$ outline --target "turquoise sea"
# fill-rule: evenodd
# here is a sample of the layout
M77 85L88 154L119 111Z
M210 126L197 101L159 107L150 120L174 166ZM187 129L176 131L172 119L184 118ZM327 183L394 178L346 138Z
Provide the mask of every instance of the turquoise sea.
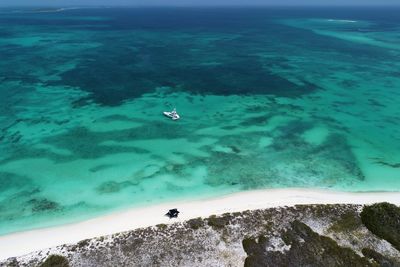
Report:
M0 234L78 221L121 209L183 199L203 198L251 189L300 187L307 188L325 188L344 191L400 191L400 9L370 8L157 8L15 9L0 9ZM172 121L162 116L162 112L174 108L181 114L181 121Z

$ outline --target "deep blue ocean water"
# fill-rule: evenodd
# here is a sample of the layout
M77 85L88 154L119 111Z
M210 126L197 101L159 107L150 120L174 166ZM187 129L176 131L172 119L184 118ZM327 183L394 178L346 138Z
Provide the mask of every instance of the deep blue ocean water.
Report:
M400 15L400 9L390 8L153 8L20 9L0 9L0 234L76 221L124 208L154 204L165 201L206 197L253 189L299 187L352 191L400 191ZM183 118L174 123L162 116L162 111L176 107Z

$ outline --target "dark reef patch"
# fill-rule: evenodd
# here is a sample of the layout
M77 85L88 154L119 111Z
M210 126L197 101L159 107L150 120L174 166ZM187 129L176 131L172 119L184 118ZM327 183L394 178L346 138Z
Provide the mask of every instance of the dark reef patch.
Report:
M129 117L124 115L117 114L115 115L111 115L103 117L100 119L98 120L102 122L108 122L119 121L134 122L138 120L130 118Z
M295 97L312 92L318 88L315 84L307 83L297 85L264 69L257 59L251 59L235 62L227 62L223 66L175 65L171 62L177 58L186 58L191 56L183 54L176 49L169 51L162 47L165 53L162 57L169 53L169 58L157 59L168 61L155 63L152 69L144 71L139 64L135 65L130 62L116 65L111 62L121 62L123 58L133 57L127 54L116 55L114 49L112 53L106 51L99 52L102 56L94 61L87 61L79 67L62 74L62 82L53 82L52 85L66 85L80 88L91 93L90 97L97 103L111 106L120 105L124 100L135 98L147 93L154 92L154 88L166 86L170 87L177 91L185 91L195 94L206 94L223 95L264 94L288 97ZM116 58L103 59L110 55ZM140 60L132 58L132 63ZM109 69L112 64L113 69Z
M310 144L304 141L302 134L311 127L308 123L295 122L285 127L281 127L279 132L272 137L272 144L267 147L258 147L259 139L268 135L264 132L252 132L246 133L246 138L236 135L225 136L214 145L230 148L229 152L213 151L213 147L206 147L202 148L211 156L204 158L196 158L190 159L192 166L207 166L208 174L205 182L211 186L228 185L236 185L244 189L252 189L283 185L297 187L303 185L308 186L312 185L318 187L331 187L341 183L351 184L365 179L362 171L345 137L339 134L330 134L323 143L319 145ZM295 177L289 174L293 172L297 173ZM290 171L282 171L283 168Z
M90 159L99 158L110 154L127 153L145 154L150 152L141 148L116 144L101 144L106 141L127 142L134 140L146 140L162 138L185 138L191 135L191 128L183 128L167 122L150 121L141 126L123 130L117 130L106 132L97 132L91 131L87 128L83 127L79 127L73 128L63 133L44 138L42 141L55 147L64 149L71 152L71 155L58 154L46 149L40 149L21 144L12 148L5 159L0 159L0 165L15 160L19 160L27 158L48 158L56 162L63 162L75 160L78 158L83 159ZM189 140L194 141L202 137L195 136Z
M86 128L81 127L79 128L75 128L65 133L59 135L46 138L43 142L62 148L69 150L73 153L73 157L86 159L89 158L97 158L111 154L127 152L132 152L140 154L148 153L148 151L139 148L113 145L102 145L101 143L108 140L123 141L131 140L135 137L134 130L115 131L102 133L96 132L92 132Z
M380 107L384 107L386 106L382 104L378 101L374 99L368 99L369 104L373 106Z
M400 163L391 163L384 161L381 159L377 158L373 158L374 161L375 159L375 163L380 165L389 167L394 168L400 168Z
M27 204L31 206L32 212L42 212L60 210L61 208L61 206L56 202L43 198L36 199L36 198L28 201Z
M362 181L366 178L365 177L354 154L353 153L349 144L345 136L338 134L331 134L324 143L317 147L312 149L310 154L316 157L320 157L329 158L337 162L347 173Z
M220 186L221 184L232 185L232 184L239 185L246 189L250 189L259 188L268 184L269 179L271 179L270 174L268 171L268 167L259 164L262 159L258 158L255 153L253 158L239 154L240 150L235 150L238 152L228 153L212 152L212 161L208 158L201 159L197 159L197 162L194 162L195 164L206 165L208 170L208 174L206 179L206 183L212 186ZM228 168L225 166L231 166Z
M300 135L314 126L314 124L310 122L297 120L288 123L285 125L278 128L280 132L280 138L291 140Z
M111 30L103 33L104 37L98 40L102 45L84 52L79 55L80 60L77 66L60 74L61 80L48 81L48 85L56 85L69 86L82 89L90 93L90 98L97 103L109 106L116 106L126 100L138 97L146 93L154 92L158 87L168 87L173 91L185 91L194 94L235 95L261 94L283 97L298 97L319 90L319 86L300 77L296 83L277 73L274 68L279 65L286 69L290 69L289 65L282 63L290 61L284 56L263 57L271 51L270 45L278 49L277 45L269 39L268 31L275 35L279 33L276 28L283 28L295 32L299 30L269 22L271 29L263 27L253 28L251 35L245 30L232 33L230 29L224 28L222 32L210 30L201 32L196 28L186 28L183 35L175 34L177 29L171 32L153 29L149 32L140 30L131 35ZM252 24L251 19L244 19L243 24ZM130 17L123 22L127 23L134 18ZM147 23L151 23L147 18L143 18ZM278 38L285 40L285 35ZM85 104L85 100L78 104ZM219 24L217 19L214 23ZM202 21L207 24L211 22Z
M112 181L108 181L101 184L97 187L96 186L96 191L101 194L105 194L116 193L129 186L133 186L137 184L129 181L119 182Z
M251 126L260 125L264 126L268 121L271 116L272 115L264 115L266 116L261 116L251 117L242 121L240 124L242 126Z
M96 191L102 194L109 193L116 193L120 191L121 189L121 184L113 181L108 181L110 182L105 182L100 185L97 188L96 186Z
M111 168L114 166L111 164L100 164L102 165L98 165L89 169L89 171L94 172L96 172Z
M32 180L26 177L19 175L11 173L4 172L0 172L0 192L2 192L6 191L10 189L20 189L25 187L31 185L32 181Z

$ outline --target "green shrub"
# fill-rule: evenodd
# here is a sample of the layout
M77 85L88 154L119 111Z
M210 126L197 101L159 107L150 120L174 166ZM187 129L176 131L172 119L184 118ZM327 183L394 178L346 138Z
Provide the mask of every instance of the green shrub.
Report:
M200 218L194 218L196 219L192 219L188 221L187 222L187 223L190 227L191 228L195 230L196 230L204 226L204 221Z
M83 248L89 245L90 241L89 239L84 239L86 240L82 240L77 243L77 244L79 248Z
M213 215L208 218L208 225L212 227L214 229L221 229L225 227L225 226L229 224L229 220L228 216L224 216L218 217L215 215Z
M363 248L362 250L362 254L366 257L375 261L380 266L386 267L386 266L390 267L391 266L399 266L400 262L396 262L396 260L392 259L389 258L369 248Z
M245 260L244 267L279 266L327 266L376 267L379 265L374 262L370 262L367 258L362 257L350 248L342 247L334 240L326 236L322 236L315 232L307 225L299 221L293 221L290 228L279 233L280 237L288 247L284 251L280 251L277 247L271 249L270 237L277 237L276 233L263 235L259 236L258 239L247 238L242 241L243 247L248 256Z
M380 203L369 206L365 206L361 214L361 219L363 224L373 233L377 236L384 239L393 245L396 249L400 251L400 208L392 204L384 202L386 203Z
M157 228L163 231L163 230L167 229L168 226L165 224L160 224L156 225Z
M353 212L348 212L344 214L338 219L338 220L334 222L330 228L331 231L338 232L350 232L355 230L362 225L359 217L358 216L358 215Z
M64 257L60 255L51 255L38 267L69 267L69 265L68 260Z

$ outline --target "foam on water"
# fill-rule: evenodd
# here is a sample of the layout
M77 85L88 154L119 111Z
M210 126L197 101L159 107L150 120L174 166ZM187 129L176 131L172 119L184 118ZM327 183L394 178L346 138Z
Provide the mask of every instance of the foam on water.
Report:
M381 29L377 29L376 24L366 21L345 20L323 19L289 19L287 20L281 20L282 23L292 26L311 30L318 34L353 42L363 44L382 47L383 48L400 50L400 46L398 43L398 35L399 29L391 29L382 34Z

